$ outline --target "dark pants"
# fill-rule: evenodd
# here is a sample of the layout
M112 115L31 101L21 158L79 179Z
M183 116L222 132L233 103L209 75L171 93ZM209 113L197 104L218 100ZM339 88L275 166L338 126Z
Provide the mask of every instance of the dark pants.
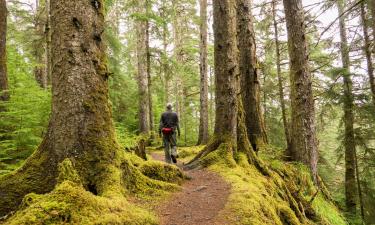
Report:
M163 134L163 139L165 155L165 161L168 163L172 163L171 155L176 156L177 156L177 144L176 133L174 132L171 134Z

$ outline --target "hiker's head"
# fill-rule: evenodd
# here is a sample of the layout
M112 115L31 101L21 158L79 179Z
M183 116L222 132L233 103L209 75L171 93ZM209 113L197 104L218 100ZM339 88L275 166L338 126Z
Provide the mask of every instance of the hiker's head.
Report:
M173 106L172 107L172 103L167 103L166 107L168 111L169 110L172 110Z

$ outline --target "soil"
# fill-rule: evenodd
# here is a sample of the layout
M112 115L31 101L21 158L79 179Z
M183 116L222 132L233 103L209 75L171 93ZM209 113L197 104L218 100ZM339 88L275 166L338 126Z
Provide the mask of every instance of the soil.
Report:
M230 191L230 185L223 180L218 174L204 169L196 170L185 171L186 173L191 179L184 183L180 192L175 193L168 199L155 209L158 214L162 225L220 225L229 224L224 217L225 213L223 213ZM164 155L157 153L151 153L152 157L157 160L164 161ZM177 166L181 167L183 165L178 162Z

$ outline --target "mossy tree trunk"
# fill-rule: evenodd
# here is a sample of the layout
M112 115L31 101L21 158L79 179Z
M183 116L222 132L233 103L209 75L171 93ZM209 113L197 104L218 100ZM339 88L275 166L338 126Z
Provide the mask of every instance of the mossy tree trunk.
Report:
M268 142L267 140L263 117L260 104L260 87L258 67L257 65L256 50L255 35L253 25L253 17L251 11L252 4L250 0L237 0L237 26L239 57L240 85L240 90L244 107L245 115L245 121L249 139L254 151L258 151L259 144Z
M19 170L0 178L0 216L4 215L11 211L16 209L25 195L31 192L38 193L45 193L51 191L55 186L58 173L58 164L68 157L73 162L85 188L95 193L103 196L111 194L113 189L121 193L121 173L111 170L120 168L119 149L115 139L114 128L111 117L111 111L108 101L108 76L106 64L105 48L103 44L104 21L103 8L103 1L75 1L51 0L52 49L52 111L48 130L40 146Z
M216 106L215 115L215 125L213 137L207 146L190 162L186 166L186 168L194 168L201 165L200 164L199 160L218 148L223 143L227 144L228 152L229 150L231 155L235 151L237 142L237 120L238 104L237 100L238 90L238 78L239 72L238 61L238 57L236 21L236 0L225 0L221 1L213 1L214 33L214 37L215 41L214 45L215 83L216 88L215 93L216 98L215 99Z
M283 0L286 18L288 38L288 46L290 62L291 97L291 112L292 116L291 123L291 143L290 156L292 160L301 162L310 167L315 183L317 181L317 172L318 150L315 127L314 100L312 90L312 80L308 60L308 53L305 29L305 19L304 12L301 0Z
M168 54L167 50L168 46L168 26L167 22L164 22L161 29L162 36L163 50L161 57L162 68L163 72L164 83L164 105L165 105L170 102L170 95L171 77L168 59ZM162 18L166 18L167 16L167 8L165 0L163 0L162 3L162 7L160 11L160 17Z
M208 123L209 119L208 112L208 69L207 46L208 36L207 31L208 33L207 24L207 0L200 0L200 121L199 126L198 145L203 144L207 144L209 139L209 127Z
M354 103L354 99L352 91L352 84L350 68L350 63L349 48L347 38L347 34L345 21L345 17L340 17L339 20L340 33L341 45L340 45L342 65L343 69L343 74L342 72L344 83L343 87L344 97L343 95L344 101L343 105L344 113L344 119L345 129L344 134L345 162L345 188L346 206L348 211L354 213L356 212L357 202L357 194L358 192L356 182L355 169L356 149L354 131L354 115L353 111ZM341 0L337 2L338 12L340 16L344 11L345 0Z
M137 40L137 47L138 73L137 82L138 80L139 106L139 117L138 115L139 123L139 132L143 134L148 134L150 130L149 115L150 115L149 102L149 91L148 87L149 83L148 78L148 59L148 45L148 39L147 35L148 31L148 23L146 18L147 0L141 0L137 2L137 7L138 17L136 22Z
M148 86L147 84L148 90L148 96L149 120L149 125L150 131L152 131L154 127L153 108L152 88L151 71L151 61L150 42L150 30L149 19L148 19L147 19L146 30L146 41L147 67L147 74ZM150 12L151 4L149 0L146 0L146 13L147 17L148 18Z
M372 100L375 107L375 85L374 68L372 62L371 48L371 44L370 37L368 31L368 25L367 14L365 6L365 2L361 2L361 17L363 30L364 42L364 53L366 57L367 65L367 72L369 77L370 87L372 95ZM375 34L375 30L374 33ZM374 36L375 39L375 35Z
M6 50L6 46L7 24L7 16L8 14L5 0L0 0L0 100L2 101L6 101L9 99L8 86L7 65Z
M281 70L281 58L280 47L278 27L277 20L277 10L276 12L277 5L277 1L273 0L272 3L273 20L274 32L275 41L276 57L277 74L278 80L279 96L282 113L282 117L284 129L284 132L287 146L285 155L290 156L291 141L290 139L289 124L287 118L286 109L286 105L284 97L284 93L283 80Z

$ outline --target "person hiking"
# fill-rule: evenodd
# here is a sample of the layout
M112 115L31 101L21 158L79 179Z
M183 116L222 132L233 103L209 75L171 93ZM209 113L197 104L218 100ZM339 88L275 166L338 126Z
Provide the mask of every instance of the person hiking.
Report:
M180 133L179 120L177 113L172 111L172 104L168 103L166 107L167 111L162 114L160 119L159 132L159 136L163 135L163 139L165 155L165 161L168 163L177 163L177 156L178 158L177 149L177 144L176 131L178 132L178 136L180 137Z

